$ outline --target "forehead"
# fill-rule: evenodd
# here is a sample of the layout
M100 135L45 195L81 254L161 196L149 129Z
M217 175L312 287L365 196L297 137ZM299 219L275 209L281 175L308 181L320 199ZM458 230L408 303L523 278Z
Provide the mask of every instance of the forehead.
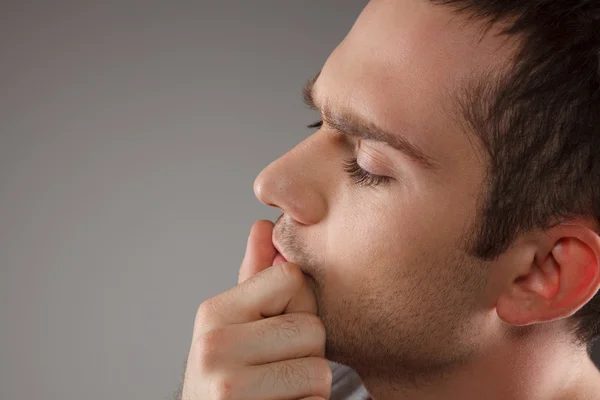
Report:
M452 12L449 8L431 5L426 0L375 0L368 4L347 36L335 50L325 64L315 87L316 97L324 96L333 104L351 109L364 117L377 122L384 130L400 133L430 152L436 158L451 164L473 152L471 141L466 136L454 95L474 78L486 72L505 70L515 45L504 36L495 36L499 31L498 25L487 30L485 23Z

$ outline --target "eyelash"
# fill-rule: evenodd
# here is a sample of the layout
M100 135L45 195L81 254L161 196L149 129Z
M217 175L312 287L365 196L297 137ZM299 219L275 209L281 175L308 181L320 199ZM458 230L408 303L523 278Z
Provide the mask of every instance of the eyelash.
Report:
M352 157L343 161L343 169L352 179L354 184L360 186L366 186L370 187L385 186L389 185L391 178L386 176L376 175L364 170L358 163L356 157ZM315 128L320 129L324 122L321 120L306 126L309 128Z

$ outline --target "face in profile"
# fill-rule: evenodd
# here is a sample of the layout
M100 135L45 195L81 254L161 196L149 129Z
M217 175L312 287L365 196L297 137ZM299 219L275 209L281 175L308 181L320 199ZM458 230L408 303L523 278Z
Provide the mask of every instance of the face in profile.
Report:
M484 25L427 2L371 0L341 44L330 55L319 74L307 84L304 93L307 103L318 110L314 133L264 169L255 180L255 193L263 203L280 208L283 213L274 228L273 237L285 257L309 274L318 299L319 315L327 329L326 358L353 367L363 379L375 376L403 381L442 374L480 354L497 330L490 328L499 321L491 316L499 289L497 271L509 270L507 260L482 261L470 251L486 175L484 152L462 121L458 99L470 83L485 76L498 76L509 68L517 47L515 40L496 35L496 28L484 29Z
M458 119L454 95L474 75L487 69L501 68L511 54L505 42L487 36L478 42L481 27L467 24L444 9L413 1L373 1L367 6L346 38L333 52L316 78L308 83L304 95L323 115L313 134L263 170L254 182L258 199L283 211L273 234L287 259L300 265L311 276L318 299L319 314L327 329L326 358L344 363L365 374L396 372L406 377L411 370L438 371L466 360L484 338L473 335L486 320L490 305L485 292L489 265L466 255L466 236L475 220L475 209L483 181L484 163Z

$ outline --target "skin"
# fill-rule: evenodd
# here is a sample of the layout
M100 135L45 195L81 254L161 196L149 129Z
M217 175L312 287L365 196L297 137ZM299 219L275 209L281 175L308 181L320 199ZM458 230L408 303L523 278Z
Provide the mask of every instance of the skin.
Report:
M248 240L245 256L240 268L237 286L202 303L198 310L182 388L176 394L176 398L185 400L228 399L261 400L289 399L318 400L328 399L331 393L332 373L328 361L324 358L325 346L325 329L322 322L317 316L317 306L315 294L299 267L292 263L271 266L276 252L271 241L273 222L262 220L253 224Z
M427 170L407 156L382 143L349 137L326 125L261 171L253 187L259 200L284 212L275 224L261 220L253 226L237 287L200 305L185 378L184 399L227 398L295 399L316 396L327 399L331 376L321 363L325 358L354 368L374 400L482 399L546 400L599 399L600 374L583 348L571 343L565 320L586 304L600 288L600 239L594 232L591 218L566 221L549 230L524 233L498 258L487 263L470 257L465 250L465 235L476 220L475 211L485 172L483 153L461 123L453 95L475 75L508 69L518 41L494 36L498 26L484 32L482 25L425 2L410 0L371 0L346 38L328 58L314 86L315 103L337 109L343 108L415 143L440 164L439 171ZM300 394L277 379L257 388L250 383L269 361L286 361L302 359L313 374L309 379L296 366L285 369L303 388ZM344 160L357 155L359 165L370 172L391 177L390 186L357 187L341 167ZM281 337L282 315L311 315L313 324L293 322L287 350L270 346ZM279 266L270 267L275 252L274 243L295 271L294 285L282 278ZM255 325L272 320L268 328L258 330L265 339L261 341ZM247 362L249 348L260 361ZM238 319L222 319L229 314L241 315ZM244 351L234 344L240 341L247 344ZM259 311L270 305L270 314Z
M493 36L500 29L496 26L483 35L483 25L424 2L411 0L371 0L348 35L327 60L315 84L315 103L349 110L415 142L442 166L436 174L423 168L412 159L383 144L362 141L357 152L357 141L325 126L264 169L255 181L255 194L263 203L280 208L284 213L275 226L273 238L288 259L313 276L320 316L327 330L326 358L354 367L374 399L437 399L441 398L536 399L586 398L585 393L600 393L598 372L584 350L569 343L564 319L582 307L599 288L600 241L589 220L570 221L545 232L531 232L518 238L514 246L493 262L481 262L466 255L461 239L475 219L476 200L483 183L485 163L480 149L461 123L453 96L460 83L487 72L508 69L519 39ZM343 160L358 153L359 164L370 172L394 178L389 187L354 187L341 167Z

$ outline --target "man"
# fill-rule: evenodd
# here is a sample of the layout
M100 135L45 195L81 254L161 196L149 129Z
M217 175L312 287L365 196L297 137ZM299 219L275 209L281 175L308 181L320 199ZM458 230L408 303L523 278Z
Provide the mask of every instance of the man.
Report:
M600 399L600 373L589 357L590 344L600 335L600 230L600 1L578 0L373 0L367 5L350 32L304 91L306 102L319 111L321 121L310 126L319 130L260 172L253 187L259 200L284 212L275 224L261 220L252 227L237 287L202 303L198 311L182 389L182 399L326 399L355 398L423 400L429 399L544 400Z

